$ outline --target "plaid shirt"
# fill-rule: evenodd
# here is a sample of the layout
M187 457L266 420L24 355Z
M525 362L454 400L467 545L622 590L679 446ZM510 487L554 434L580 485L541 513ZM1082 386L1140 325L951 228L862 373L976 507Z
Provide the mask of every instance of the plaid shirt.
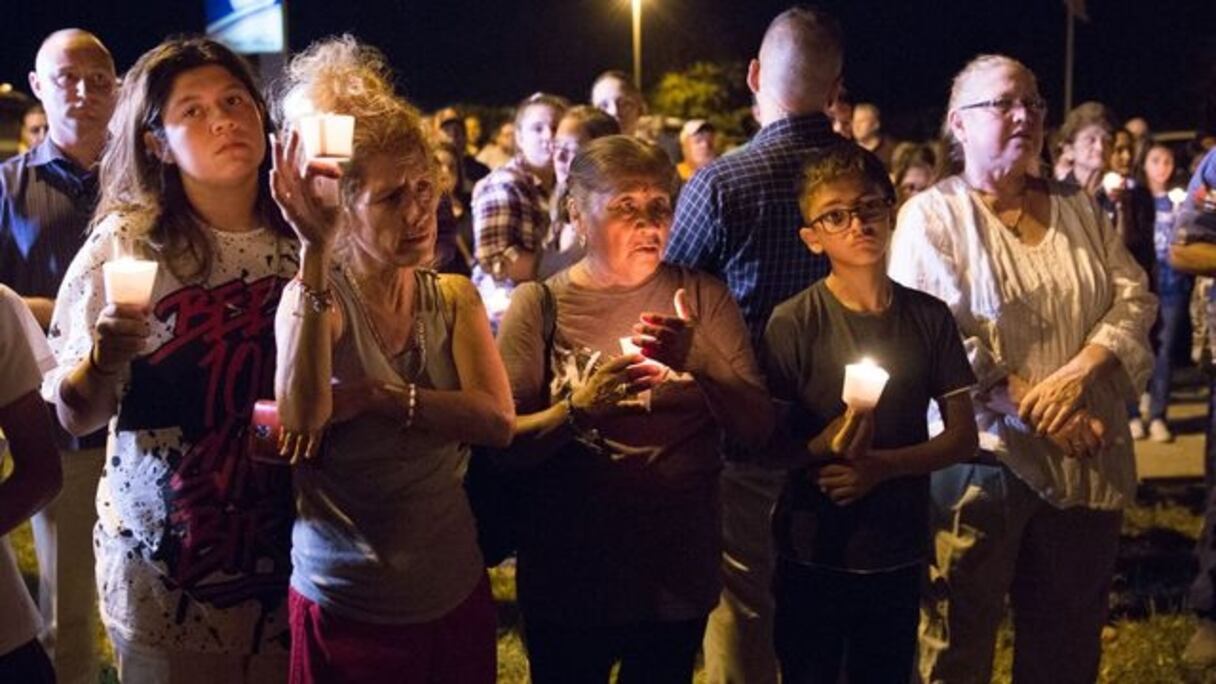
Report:
M475 186L472 202L475 256L479 263L485 264L512 247L531 252L537 251L549 225L548 198L540 179L526 169L520 159L516 157L487 176Z
M682 190L664 260L705 271L724 279L742 310L754 344L759 343L772 308L828 274L830 266L826 257L811 254L797 235L803 222L798 205L797 181L806 152L843 141L832 132L829 119L821 114L785 118L765 126L742 150L723 157L697 172Z

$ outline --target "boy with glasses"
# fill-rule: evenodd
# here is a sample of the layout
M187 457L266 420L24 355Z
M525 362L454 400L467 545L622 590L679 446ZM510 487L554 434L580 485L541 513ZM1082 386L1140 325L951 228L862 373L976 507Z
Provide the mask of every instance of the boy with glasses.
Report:
M770 459L791 469L772 519L777 553L775 643L785 683L838 682L843 665L849 681L910 681L913 669L921 584L929 549L929 473L974 455L978 441L969 391L975 381L950 310L940 300L895 283L886 276L886 254L892 231L894 190L879 158L855 145L841 144L810 155L800 180L800 206L807 225L798 232L806 248L831 260L831 274L773 309L760 350L771 391L783 415ZM846 366L865 356L874 360L891 374L875 408L847 410L841 396ZM926 413L932 399L944 418L945 428L931 440Z

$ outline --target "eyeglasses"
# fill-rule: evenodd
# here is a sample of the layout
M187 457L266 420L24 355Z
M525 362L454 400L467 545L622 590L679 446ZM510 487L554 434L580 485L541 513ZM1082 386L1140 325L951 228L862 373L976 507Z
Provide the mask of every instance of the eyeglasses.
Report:
M990 109L1006 117L1017 108L1022 108L1028 115L1040 116L1044 114L1047 106L1045 99L1037 98L999 98L970 104L958 107L956 111L961 111L973 109Z
M853 207L830 210L809 221L811 227L819 226L829 234L838 234L850 228L854 216L864 225L877 224L889 221L891 217L891 210L892 202L884 198L877 198L863 201Z

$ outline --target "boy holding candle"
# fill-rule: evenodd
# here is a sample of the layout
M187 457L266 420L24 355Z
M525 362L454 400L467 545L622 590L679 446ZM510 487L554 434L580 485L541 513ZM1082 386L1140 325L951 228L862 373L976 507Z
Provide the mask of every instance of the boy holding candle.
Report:
M943 303L926 294L900 286L886 276L886 253L892 230L894 190L879 159L855 145L841 144L810 155L800 180L800 206L807 225L799 233L808 250L829 257L832 274L777 307L767 325L760 353L775 400L785 415L772 448L773 461L793 466L773 516L778 562L774 585L777 607L775 640L785 682L837 682L843 664L849 681L908 681L912 675L920 588L929 546L929 473L973 455L978 441L969 392L974 379L951 313ZM850 406L841 399L847 366L866 357L890 373L884 388L879 371L868 366L850 369L849 375L867 385L844 387ZM945 421L945 429L930 440L926 411L933 399Z

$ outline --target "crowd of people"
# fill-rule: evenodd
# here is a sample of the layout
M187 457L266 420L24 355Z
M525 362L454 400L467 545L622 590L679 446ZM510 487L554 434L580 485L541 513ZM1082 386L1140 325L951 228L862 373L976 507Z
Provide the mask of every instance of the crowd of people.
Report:
M842 34L830 15L796 6L773 19L746 74L759 132L730 151L709 119L683 121L675 150L656 144L642 93L623 72L607 71L592 82L587 105L533 93L479 146L481 120L449 107L426 117L397 91L383 55L349 35L321 40L293 58L269 101L242 58L209 38L167 38L121 76L100 38L77 28L54 32L40 46L29 81L42 109L30 113L27 150L0 166L0 420L13 471L0 485L0 535L34 515L41 586L35 607L5 543L0 553L0 681L96 681L94 610L97 606L123 682L494 682L496 614L486 569L489 518L465 480L472 459L488 459L502 486L531 680L548 683L620 682L690 682L699 656L710 682L988 682L1005 607L1013 612L1015 682L1095 682L1123 511L1135 498L1134 439L1172 440L1166 412L1174 357L1189 322L1195 279L1216 273L1216 152L1203 158L1184 193L1173 148L1094 101L1080 105L1051 133L1035 73L1011 56L981 54L962 66L951 86L939 140L901 143L884 131L878 106L847 101ZM1186 655L1195 662L1216 662L1216 504L1202 541L1194 604L1202 619ZM301 122L316 112L355 118L350 158L310 157ZM157 265L146 303L115 299L106 268L131 256ZM889 378L870 404L847 398L853 364L866 357Z

